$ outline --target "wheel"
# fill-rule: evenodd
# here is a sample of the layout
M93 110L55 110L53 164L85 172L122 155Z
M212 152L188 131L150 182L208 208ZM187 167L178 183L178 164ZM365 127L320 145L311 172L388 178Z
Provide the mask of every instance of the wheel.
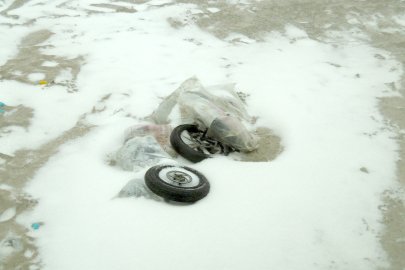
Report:
M194 162L198 162L207 158L212 154L219 153L229 153L228 148L217 141L213 139L206 137L206 132L198 129L197 125L186 124L178 126L173 130L171 134L170 139L171 144L176 151L182 156L190 161Z
M150 168L145 174L145 182L148 188L156 194L168 200L180 202L194 202L203 198L208 194L210 187L208 180L199 172L188 167L169 165L159 165Z
M205 152L201 145L198 141L197 137L202 133L196 125L187 124L181 125L176 127L172 132L170 138L170 142L174 149L182 156L190 161L194 162L198 162L205 159L209 157L209 154Z

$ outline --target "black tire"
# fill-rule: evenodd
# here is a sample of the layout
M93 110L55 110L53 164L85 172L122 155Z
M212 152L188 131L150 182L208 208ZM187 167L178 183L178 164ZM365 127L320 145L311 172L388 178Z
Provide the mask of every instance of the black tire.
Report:
M150 168L145 174L145 182L148 188L156 194L168 200L180 202L189 202L187 203L195 202L203 198L208 194L210 187L208 180L199 172L188 167L171 165L159 165Z
M209 157L210 156L202 151L200 151L196 150L190 147L187 143L183 141L181 135L184 131L193 132L201 132L196 125L188 124L184 124L186 125L181 125L174 128L171 134L170 138L170 142L173 147L181 156L194 163L199 162Z

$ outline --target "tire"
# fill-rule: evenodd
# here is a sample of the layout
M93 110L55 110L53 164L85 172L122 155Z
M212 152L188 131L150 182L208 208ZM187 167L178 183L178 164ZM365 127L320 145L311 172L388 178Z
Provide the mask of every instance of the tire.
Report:
M189 202L187 203L195 202L205 197L209 192L210 186L208 180L199 172L188 167L169 165L159 165L150 168L145 174L145 183L150 190L156 194L168 200L179 202Z
M174 128L171 134L170 138L170 142L173 147L181 156L194 163L199 162L211 156L207 154L200 150L200 151L193 148L188 145L182 138L182 133L186 131L189 132L201 132L196 125L188 124L184 124L186 125L181 125Z

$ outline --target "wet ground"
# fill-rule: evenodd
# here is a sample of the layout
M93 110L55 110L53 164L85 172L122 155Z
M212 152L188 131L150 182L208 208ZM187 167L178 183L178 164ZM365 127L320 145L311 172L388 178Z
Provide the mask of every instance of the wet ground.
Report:
M310 38L337 46L344 44L347 40L339 37L341 32L350 33L353 44L364 42L389 52L392 57L405 65L405 27L404 23L405 9L405 1L393 0L381 1L377 0L361 1L285 0L261 1L250 4L236 1L189 1L176 1L180 3L195 3L204 13L190 14L186 20L171 18L169 22L173 28L180 28L192 21L202 29L222 39L226 39L230 42L244 42L238 37L229 39L229 33L239 33L252 39L261 40L271 31L284 31L285 25L289 24L305 30ZM78 118L77 125L38 148L32 149L20 149L11 154L0 153L0 213L2 213L0 224L0 269L31 269L40 268L40 259L36 250L34 239L26 235L28 230L16 221L17 216L35 206L36 200L23 192L24 183L56 153L61 145L86 134L91 128ZM36 78L30 78L30 74L39 72L46 75L42 78L49 84L56 84L66 87L67 92L78 91L75 82L81 66L85 61L85 55L74 58L64 58L59 56L45 54L41 51L46 45L45 41L53 35L48 29L30 32L17 47L17 53L0 66L0 80L14 80L28 84L37 84ZM386 229L380 237L382 245L388 255L391 264L390 269L405 269L405 207L403 201L391 195L401 190L389 190L384 192L385 204L380 207L383 212ZM388 85L392 91L398 92L401 96L380 99L380 109L388 123L397 134L396 139L401 147L397 167L397 178L403 190L405 183L405 76L402 76L402 84L394 83ZM12 132L11 126L29 127L33 113L32 109L22 106L4 108L10 113L6 116L0 116L0 136ZM4 2L0 15L9 19L8 26L12 29L13 24L22 24L35 26L35 19L22 22L12 11L27 5L30 1L20 0ZM91 6L106 8L116 12L137 12L112 1L115 3L98 3ZM276 137L267 136L267 140L272 141L275 145L268 144L274 153L270 160L280 151ZM57 77L62 72L71 74L61 79ZM69 0L60 7L71 8ZM127 0L128 4L148 1ZM88 16L98 11L85 10ZM176 3L167 2L161 5L171 5ZM385 58L380 55L375 55L376 58ZM363 173L368 173L365 167ZM217 7L218 11L211 8Z

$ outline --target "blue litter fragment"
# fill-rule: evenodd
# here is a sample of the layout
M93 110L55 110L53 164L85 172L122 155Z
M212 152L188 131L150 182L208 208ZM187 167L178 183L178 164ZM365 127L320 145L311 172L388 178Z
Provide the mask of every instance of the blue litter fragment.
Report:
M30 226L35 230L38 230L40 228L41 224L39 223L34 223Z
M0 103L0 107L6 106L5 105L5 103L1 102Z
M0 113L4 113L5 111L1 109L0 108Z

